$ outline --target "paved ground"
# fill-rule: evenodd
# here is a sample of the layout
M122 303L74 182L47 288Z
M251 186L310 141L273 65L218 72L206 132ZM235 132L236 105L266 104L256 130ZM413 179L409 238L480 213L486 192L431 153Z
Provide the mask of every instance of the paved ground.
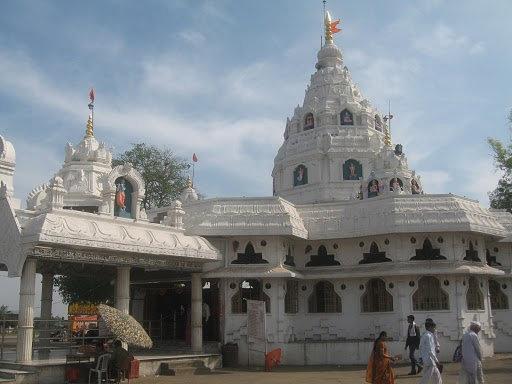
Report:
M282 367L270 373L258 371L223 369L208 375L198 375L167 377L149 377L130 381L134 384L170 384L174 383L207 384L290 384L328 384L332 383L343 384L359 384L364 383L364 367L359 367ZM487 384L510 384L512 372L512 358L507 355L506 359L501 357L490 359L484 362L484 371ZM446 364L443 374L443 384L457 384L459 364ZM409 368L403 366L396 368L397 383L411 384L420 382L419 376L412 377L407 375Z

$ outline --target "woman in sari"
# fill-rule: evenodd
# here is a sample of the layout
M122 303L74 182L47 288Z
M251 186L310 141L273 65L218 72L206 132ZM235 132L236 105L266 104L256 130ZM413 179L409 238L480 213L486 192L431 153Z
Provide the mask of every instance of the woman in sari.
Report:
M395 376L390 363L395 360L389 353L385 341L387 338L387 334L383 331L375 341L366 372L366 382L373 384L394 384L395 382L394 378Z

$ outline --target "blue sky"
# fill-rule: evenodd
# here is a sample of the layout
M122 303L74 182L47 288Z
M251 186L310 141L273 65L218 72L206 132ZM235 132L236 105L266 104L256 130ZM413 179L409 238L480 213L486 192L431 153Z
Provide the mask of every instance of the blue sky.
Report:
M88 90L93 85L96 91L95 135L119 152L140 141L167 146L188 159L194 151L199 156L196 184L207 197L270 195L273 158L281 142L286 119L301 102L319 50L322 21L321 1L219 1L132 1L110 0L79 2L5 0L0 15L0 133L13 142L17 151L15 194L23 200L33 187L48 180L63 162L65 142L77 143L83 135L87 116ZM432 193L450 192L475 198L488 205L487 192L493 189L499 175L495 174L486 137L508 138L509 134L506 117L512 105L511 74L512 3L508 0L455 2L438 0L404 1L329 1L327 5L334 17L342 18L342 31L335 40L344 53L344 60L365 97L385 113L391 99L393 119L393 142L403 144L410 166L422 176L425 191ZM18 300L6 298L6 302L16 309ZM1 285L18 288L3 277Z

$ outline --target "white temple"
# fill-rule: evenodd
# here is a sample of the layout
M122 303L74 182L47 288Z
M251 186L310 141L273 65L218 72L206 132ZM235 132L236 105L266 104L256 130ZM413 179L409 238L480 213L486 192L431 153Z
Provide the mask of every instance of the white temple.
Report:
M68 144L64 164L48 184L35 188L27 200L27 208L22 210L13 198L14 149L8 141L0 137L0 176L2 183L0 202L0 259L11 276L21 276L20 308L19 361L28 360L32 333L35 273L43 273L43 289L51 276L85 264L84 271L95 271L98 266L117 276L117 307L131 312L142 321L158 317L173 318L173 339L186 338L186 318L179 314L191 307L192 348L201 350L201 296L212 312L204 329L206 341L238 343L239 363L248 362L246 299L265 300L268 349L283 348L282 364L365 364L374 338L384 329L392 339L392 352L403 352L407 314L413 314L420 325L429 317L436 321L443 360L450 360L455 347L472 319L482 323L481 341L485 356L512 351L512 247L512 217L508 212L486 209L474 200L449 194L424 194L420 176L410 169L401 144L393 145L389 128L390 116L384 116L365 99L352 80L339 48L334 44L327 13L325 43L318 53L318 60L302 105L296 107L284 130L284 141L275 158L273 172L274 196L257 198L213 198L200 200L191 183L174 205L145 212L140 204L145 192L142 177L129 164L111 168L111 152L95 138L91 118L84 138L76 148ZM42 313L51 314L51 289L43 290Z

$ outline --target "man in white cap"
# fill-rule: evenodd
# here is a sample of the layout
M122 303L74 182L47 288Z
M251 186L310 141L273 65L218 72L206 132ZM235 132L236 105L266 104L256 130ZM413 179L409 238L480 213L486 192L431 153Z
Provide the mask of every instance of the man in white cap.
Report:
M462 342L462 364L459 382L462 384L483 384L484 380L482 366L482 354L478 334L481 329L481 323L474 321L469 324L470 326L468 332L463 335Z

